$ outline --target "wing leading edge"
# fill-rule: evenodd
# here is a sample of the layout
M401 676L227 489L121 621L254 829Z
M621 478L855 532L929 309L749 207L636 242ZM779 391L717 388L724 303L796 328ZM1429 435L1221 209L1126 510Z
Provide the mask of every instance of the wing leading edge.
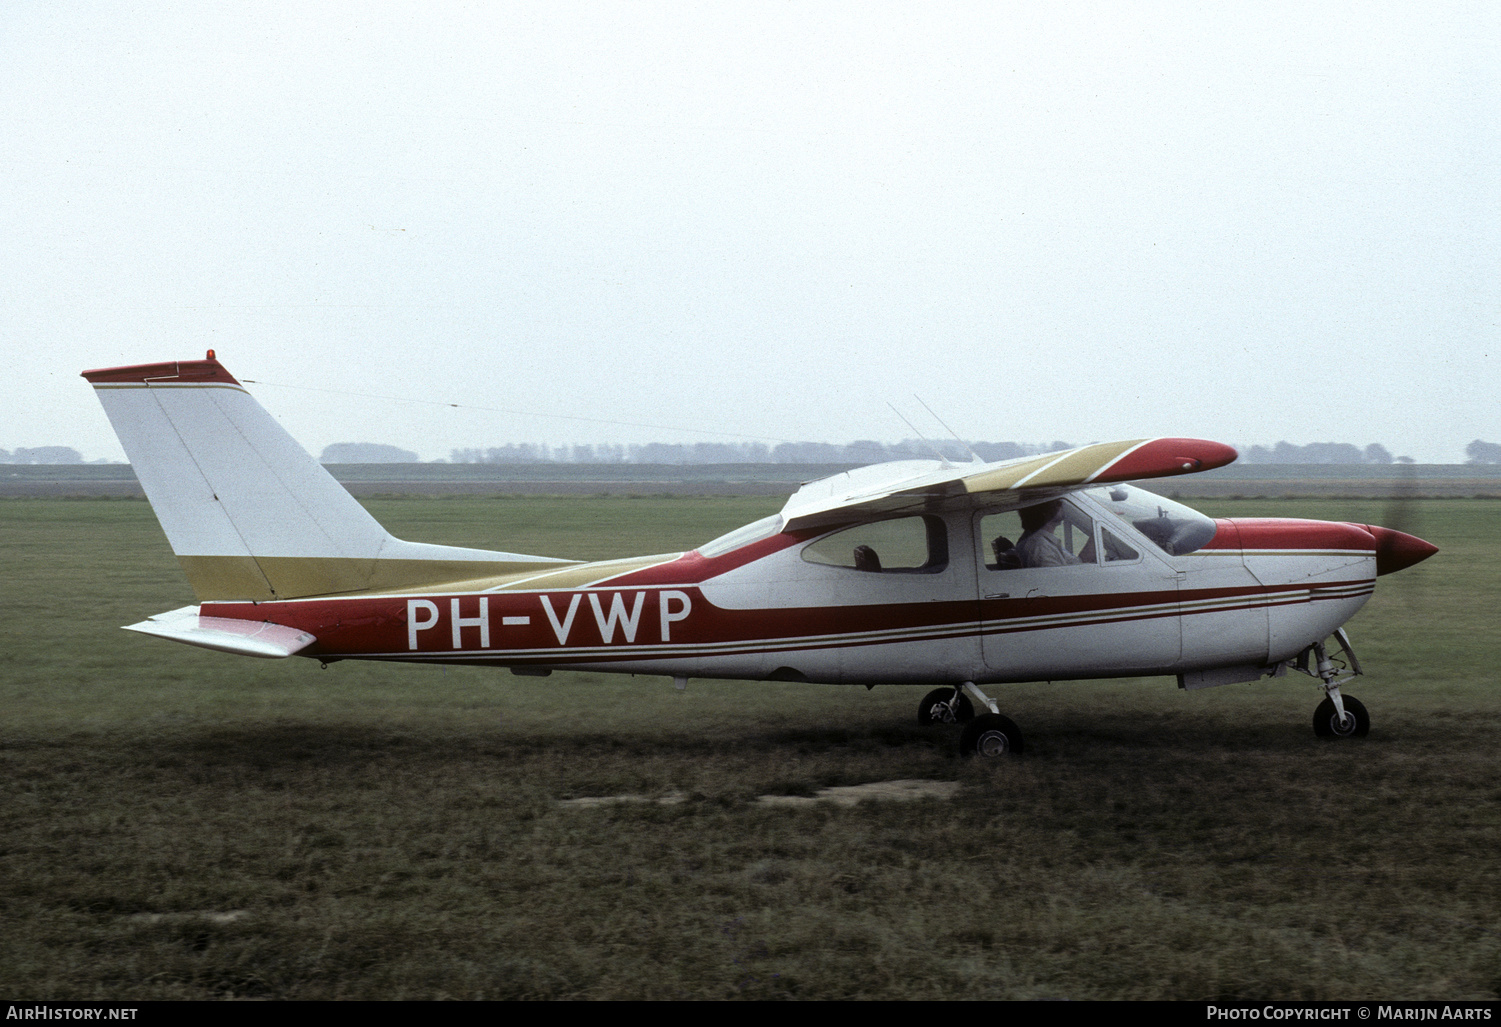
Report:
M805 484L788 501L782 511L784 531L836 523L867 516L879 517L932 509L1001 504L1020 508L1095 484L1189 474L1227 465L1238 457L1229 445L1205 440L1178 438L1156 438L1093 444L1051 454L992 463L954 465L938 460L901 461L864 467Z

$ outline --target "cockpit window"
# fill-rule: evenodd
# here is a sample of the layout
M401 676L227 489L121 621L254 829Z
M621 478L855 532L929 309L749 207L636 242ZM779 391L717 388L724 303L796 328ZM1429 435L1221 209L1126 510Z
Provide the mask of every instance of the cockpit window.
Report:
M981 519L980 529L986 567L991 570L1031 569L1096 564L1097 560L1094 519L1073 504L1065 501L1053 501L1028 508L984 515ZM1107 559L1135 558L1112 555L1107 546Z
M1212 519L1184 505L1130 485L1118 484L1086 490L1086 494L1128 523L1169 555L1182 555L1196 551L1213 539L1217 529Z
M920 572L935 573L944 569L948 561L947 533L942 520L932 516L922 515L862 524L836 532L812 543L803 549L802 558L808 562L871 572Z
M738 528L699 547L697 551L704 557L716 557L777 534L781 530L782 519L780 514L774 514Z

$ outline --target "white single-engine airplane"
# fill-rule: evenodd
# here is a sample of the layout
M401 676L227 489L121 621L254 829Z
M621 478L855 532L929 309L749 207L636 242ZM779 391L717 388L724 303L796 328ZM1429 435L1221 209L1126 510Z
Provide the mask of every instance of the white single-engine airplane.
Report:
M414 543L394 539L246 391L209 352L207 359L86 371L200 603L153 617L129 630L241 655L496 665L543 676L555 668L672 676L681 688L689 676L801 682L940 685L919 704L920 723L962 722L961 751L988 756L1022 752L1023 735L979 686L1041 680L1173 674L1189 690L1302 670L1327 693L1314 714L1314 731L1322 737L1362 737L1370 729L1367 710L1339 688L1361 670L1341 626L1368 601L1377 576L1409 567L1438 551L1420 538L1373 525L1284 519L1213 519L1125 482L1190 473L1229 464L1237 453L1222 444L1176 437L1109 443L998 463L910 460L868 466L803 485L776 514L685 552L592 563ZM970 696L989 710L976 717Z

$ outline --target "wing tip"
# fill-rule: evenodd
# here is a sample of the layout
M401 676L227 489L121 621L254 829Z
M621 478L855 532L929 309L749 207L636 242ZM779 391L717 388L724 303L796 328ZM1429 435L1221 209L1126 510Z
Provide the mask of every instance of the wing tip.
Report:
M1157 438L1146 441L1124 454L1100 473L1094 480L1100 482L1182 475L1211 470L1228 465L1238 459L1238 452L1229 445L1208 440L1187 438Z

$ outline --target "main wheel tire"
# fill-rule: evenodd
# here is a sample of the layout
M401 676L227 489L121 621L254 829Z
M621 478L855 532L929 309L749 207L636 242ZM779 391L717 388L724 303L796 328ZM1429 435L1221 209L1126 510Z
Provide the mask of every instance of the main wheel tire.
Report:
M1020 730L1015 723L1003 715L987 713L975 718L966 725L961 736L960 746L962 755L989 758L997 758L1009 755L1021 755L1024 745Z
M922 727L937 724L967 723L975 717L972 702L961 691L956 702L950 703L954 698L954 688L939 688L927 694L919 704L918 722Z
M1316 735L1321 738L1362 738L1367 736L1370 728L1369 714L1363 704L1357 699L1345 694L1342 699L1346 714L1346 722L1341 723L1333 700L1327 697L1317 706L1313 719L1313 726Z

